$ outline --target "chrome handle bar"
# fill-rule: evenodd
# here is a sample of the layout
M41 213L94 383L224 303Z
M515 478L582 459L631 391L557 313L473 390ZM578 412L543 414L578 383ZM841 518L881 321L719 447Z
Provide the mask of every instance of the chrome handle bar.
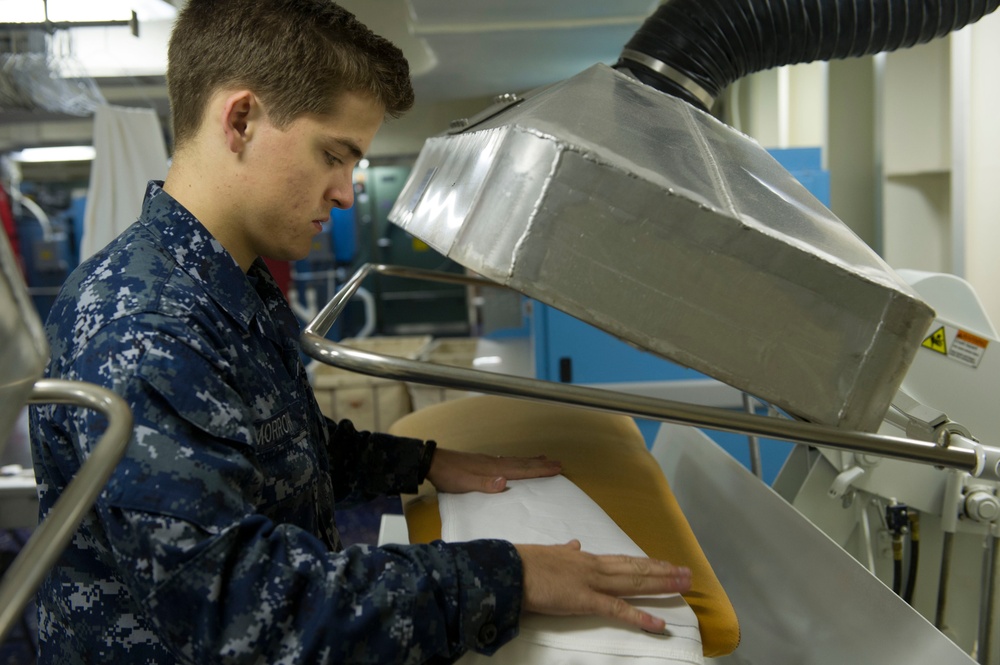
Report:
M47 516L37 528L0 581L0 644L20 616L22 611L71 539L76 529L106 484L125 451L131 436L133 419L129 407L121 397L105 388L84 382L47 379L36 381L28 402L69 404L94 409L107 417L108 423L106 430L81 467L62 493Z
M834 427L731 411L721 408L696 405L587 387L552 382L400 358L352 348L324 338L360 284L372 273L461 284L507 288L492 281L463 275L381 264L364 264L344 285L331 300L304 329L301 339L304 352L320 362L364 374L437 386L566 404L679 424L733 432L857 452L958 469L993 480L1000 479L1000 450L985 447L964 437L954 437L961 445L945 445L905 438L840 429Z

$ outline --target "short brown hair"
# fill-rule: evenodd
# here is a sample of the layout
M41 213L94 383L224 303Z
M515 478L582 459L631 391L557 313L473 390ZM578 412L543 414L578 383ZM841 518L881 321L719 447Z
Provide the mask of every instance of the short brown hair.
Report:
M247 87L265 103L270 121L281 128L303 114L327 115L335 95L348 91L369 93L390 116L397 117L413 106L413 96L408 64L401 51L389 41L373 33L349 12L328 0L189 0L176 21L169 41L167 79L175 146L179 146L197 133L211 95L225 87Z

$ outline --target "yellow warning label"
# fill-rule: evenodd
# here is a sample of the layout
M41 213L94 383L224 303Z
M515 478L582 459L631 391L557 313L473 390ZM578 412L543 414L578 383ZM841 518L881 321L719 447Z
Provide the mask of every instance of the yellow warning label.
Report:
M943 326L930 335L922 342L922 346L947 356L946 332Z

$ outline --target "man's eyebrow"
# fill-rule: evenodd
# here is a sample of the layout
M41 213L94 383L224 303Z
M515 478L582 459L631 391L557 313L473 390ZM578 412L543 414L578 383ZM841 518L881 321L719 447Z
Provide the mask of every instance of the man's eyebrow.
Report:
M327 137L325 140L328 144L336 146L348 151L356 160L360 160L364 157L364 153L356 142L348 138L336 137Z

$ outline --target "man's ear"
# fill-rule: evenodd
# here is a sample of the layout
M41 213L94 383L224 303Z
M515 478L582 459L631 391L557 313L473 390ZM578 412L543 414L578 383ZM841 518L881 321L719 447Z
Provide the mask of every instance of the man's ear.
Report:
M251 136L250 121L251 117L259 111L259 103L254 94L246 89L230 94L224 101L222 123L227 146L230 151L236 153L242 153L245 144Z

